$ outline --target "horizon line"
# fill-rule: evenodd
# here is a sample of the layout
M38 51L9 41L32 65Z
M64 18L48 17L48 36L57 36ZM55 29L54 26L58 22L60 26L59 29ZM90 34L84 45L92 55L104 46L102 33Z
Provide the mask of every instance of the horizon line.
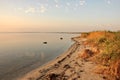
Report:
M25 32L0 32L1 33L65 33L74 34L78 34L83 32L37 32L27 31Z

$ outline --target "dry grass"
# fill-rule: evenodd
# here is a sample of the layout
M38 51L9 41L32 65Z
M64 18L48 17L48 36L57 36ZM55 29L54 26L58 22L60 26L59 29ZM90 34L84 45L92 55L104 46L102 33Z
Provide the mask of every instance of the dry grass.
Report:
M109 75L113 77L113 80L115 80L120 79L120 32L116 32L104 31L95 31L97 32L83 33L81 36L81 38L86 38L87 40L87 41L83 43L86 45L87 45L91 46L91 50L89 51L92 51L94 55L95 56L90 57L90 59L97 62L97 63L102 66L100 66L96 68L98 70L95 70L99 73L101 73Z

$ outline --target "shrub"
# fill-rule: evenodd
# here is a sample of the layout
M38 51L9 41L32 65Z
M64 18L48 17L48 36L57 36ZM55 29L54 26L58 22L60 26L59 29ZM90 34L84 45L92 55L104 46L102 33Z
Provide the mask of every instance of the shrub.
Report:
M102 65L105 66L109 67L110 69L109 73L111 74L109 75L112 75L117 78L119 74L120 77L120 70L119 73L117 73L120 68L120 31L116 32L106 31L96 31L98 32L93 32L85 34L84 33L84 37L88 39L87 42L90 44L96 44L99 48L101 51L99 55L100 56L96 55L95 54L97 62ZM119 66L118 64L119 62ZM114 65L115 64L117 65ZM114 71L115 70L117 71Z

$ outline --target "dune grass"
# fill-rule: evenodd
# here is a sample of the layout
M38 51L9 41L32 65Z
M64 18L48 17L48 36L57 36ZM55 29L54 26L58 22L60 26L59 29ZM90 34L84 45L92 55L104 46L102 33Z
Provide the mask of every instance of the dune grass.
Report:
M120 79L120 31L116 32L108 31L94 31L96 32L83 33L81 34L81 38L87 38L87 41L86 41L88 44L93 46L93 45L99 48L100 51L97 55L93 56L97 58L94 58L94 59L97 63L101 65L109 67L108 68L108 72L106 73L110 73L108 74L113 76L115 80Z

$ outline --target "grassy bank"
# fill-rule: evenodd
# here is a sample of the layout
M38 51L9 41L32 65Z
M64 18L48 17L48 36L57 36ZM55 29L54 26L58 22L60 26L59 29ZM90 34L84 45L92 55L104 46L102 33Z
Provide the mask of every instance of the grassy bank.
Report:
M119 80L120 78L120 31L116 32L106 31L94 31L96 32L82 33L80 37L77 38L84 38L88 39L84 42L84 45L91 47L84 51L85 54L84 55L82 54L79 56L82 58L91 60L97 63L98 65L95 70L96 73L107 75L107 77L106 78L111 80L115 79L113 80Z

